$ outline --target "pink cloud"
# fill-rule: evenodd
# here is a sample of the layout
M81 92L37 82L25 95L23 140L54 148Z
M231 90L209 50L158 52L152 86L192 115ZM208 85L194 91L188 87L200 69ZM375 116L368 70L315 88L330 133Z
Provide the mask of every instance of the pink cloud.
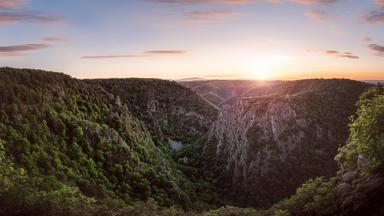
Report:
M242 4L249 3L252 1L248 0L152 0L154 1L162 3L182 4L194 4L211 3L230 4Z
M12 56L19 55L23 54L28 51L32 51L37 50L44 49L52 47L52 46L48 44L36 43L34 44L33 43L29 44L14 45L8 46L0 46L0 54L4 56Z
M62 36L49 36L42 39L45 41L49 41L53 42L58 41L63 41L66 39Z
M19 6L23 4L24 4L24 0L0 0L0 8L10 8Z
M384 23L384 11L373 11L371 12L364 17L365 21L369 23Z
M379 6L384 7L384 0L376 0L376 2Z
M359 59L360 57L356 55L351 52L343 52L335 50L325 50L319 49L321 50L307 50L310 52L320 52L325 54L328 55L336 57L352 59Z
M61 18L57 16L45 14L41 12L27 11L16 12L12 11L13 12L0 12L0 24L8 24L18 22L28 22L43 23L47 24L52 23L61 23L65 21Z
M146 51L140 54L127 54L107 55L99 55L83 56L80 58L87 59L106 59L125 58L134 58L151 57L155 56L174 55L182 55L187 53L189 51L181 50L152 50L150 51Z
M384 56L384 46L379 45L375 44L369 44L368 47L373 50L377 52L378 55L383 56Z
M244 13L233 11L192 11L194 12L189 12L184 14L186 18L182 20L184 21L182 22L191 23L209 23L221 20L226 18L239 16L244 15Z
M320 23L324 23L326 20L326 13L324 11L314 10L309 12L305 15L313 19L317 22Z

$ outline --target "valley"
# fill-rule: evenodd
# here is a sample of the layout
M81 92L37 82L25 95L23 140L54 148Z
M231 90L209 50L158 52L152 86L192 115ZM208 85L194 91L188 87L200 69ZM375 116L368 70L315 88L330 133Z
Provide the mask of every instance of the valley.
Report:
M361 215L362 211L368 215L379 215L383 213L381 195L384 190L382 171L383 166L384 92L383 87L346 79L312 79L292 81L275 81L197 80L180 82L152 79L111 79L79 80L63 74L29 69L7 68L0 68L0 214L5 215L234 215L336 215Z

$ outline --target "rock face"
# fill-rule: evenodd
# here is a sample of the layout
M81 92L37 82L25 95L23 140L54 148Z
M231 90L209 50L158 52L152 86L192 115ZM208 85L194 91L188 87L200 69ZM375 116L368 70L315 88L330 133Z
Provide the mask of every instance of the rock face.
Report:
M212 122L216 117L217 110L212 106L188 88L184 87L177 83L163 80L149 79L110 79L108 80L90 80L89 83L97 84L113 94L118 96L119 100L126 104L131 112L139 119L145 123L152 135L158 143L168 143L168 139L187 144L194 143L206 135Z
M310 178L318 176L325 176L329 177L335 174L337 167L334 157L340 144L345 143L348 136L348 117L354 113L353 105L357 100L365 85L351 81L339 82L328 81L333 85L320 86L327 82L319 79L318 88L304 88L292 93L287 91L278 94L239 98L234 102L223 105L217 119L213 124L210 130L209 141L205 148L205 152L213 152L216 156L216 172L219 176L217 186L226 194L231 194L231 199L236 200L239 205L264 207L293 193L297 187ZM354 87L350 82L358 86L359 90L352 94L346 89ZM346 90L338 92L337 85L344 85ZM345 95L351 94L346 98L340 104L339 99Z
M349 167L345 169L339 164L341 169L337 176L336 191L336 195L339 199L338 200L340 208L338 215L348 216L353 215L359 216L360 215L382 215L384 202L383 198L384 188L384 176L381 170L370 172L366 167L368 159L362 155L358 155L353 167ZM364 160L364 164L360 162Z

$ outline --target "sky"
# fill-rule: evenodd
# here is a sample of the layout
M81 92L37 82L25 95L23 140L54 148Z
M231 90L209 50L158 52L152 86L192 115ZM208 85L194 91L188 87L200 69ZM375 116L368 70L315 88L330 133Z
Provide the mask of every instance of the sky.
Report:
M0 66L41 69L65 73L77 78L109 78L142 77L146 78L179 79L189 77L199 77L209 79L288 79L325 78L347 78L361 80L384 80L384 0L107 0L0 0Z

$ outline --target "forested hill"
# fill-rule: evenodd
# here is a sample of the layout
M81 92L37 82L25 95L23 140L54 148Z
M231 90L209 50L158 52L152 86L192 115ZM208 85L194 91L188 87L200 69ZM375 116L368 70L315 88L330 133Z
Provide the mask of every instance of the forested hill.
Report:
M205 101L191 90L182 86L175 82L163 80L149 79L106 79L102 80L90 80L87 82L99 85L119 98L123 104L127 104L128 108L134 116L143 121L150 130L153 136L160 140L165 140L170 139L184 143L191 143L195 142L206 134L209 129L211 122L216 119L217 111L214 107Z
M55 191L57 185L66 185L79 189L84 195L98 199L117 199L127 202L145 200L152 198L165 207L175 205L191 208L192 203L201 200L202 193L210 192L209 184L202 182L198 173L193 168L189 168L189 175L194 178L194 184L180 169L188 170L188 165L177 165L171 156L172 152L168 144L153 139L145 124L134 116L129 107L112 94L99 86L75 79L63 74L33 70L22 69L0 68L0 142L6 156L12 158L16 168L21 168L24 174L30 182L24 184L38 184L44 181L45 192ZM2 186L12 189L12 182L6 177L2 182ZM19 207L23 205L23 197L16 197L21 203L12 203ZM140 109L132 110L137 113ZM30 188L38 190L39 186L35 188Z
M260 216L285 215L379 215L384 212L382 208L384 150L383 135L384 91L382 87L373 88L361 96L355 114L357 98L370 85L348 80L310 80L274 83L270 85L256 86L227 85L230 93L224 102L216 104L208 98L203 99L192 90L170 81L147 79L80 80L58 73L27 69L0 68L0 215L187 215L205 216L232 215L251 215ZM232 207L228 205L260 206L260 209ZM295 191L294 189L309 178L313 178ZM266 207L279 199L270 209ZM354 115L352 122L347 118ZM332 160L337 154L337 161ZM329 178L337 171L334 178Z

